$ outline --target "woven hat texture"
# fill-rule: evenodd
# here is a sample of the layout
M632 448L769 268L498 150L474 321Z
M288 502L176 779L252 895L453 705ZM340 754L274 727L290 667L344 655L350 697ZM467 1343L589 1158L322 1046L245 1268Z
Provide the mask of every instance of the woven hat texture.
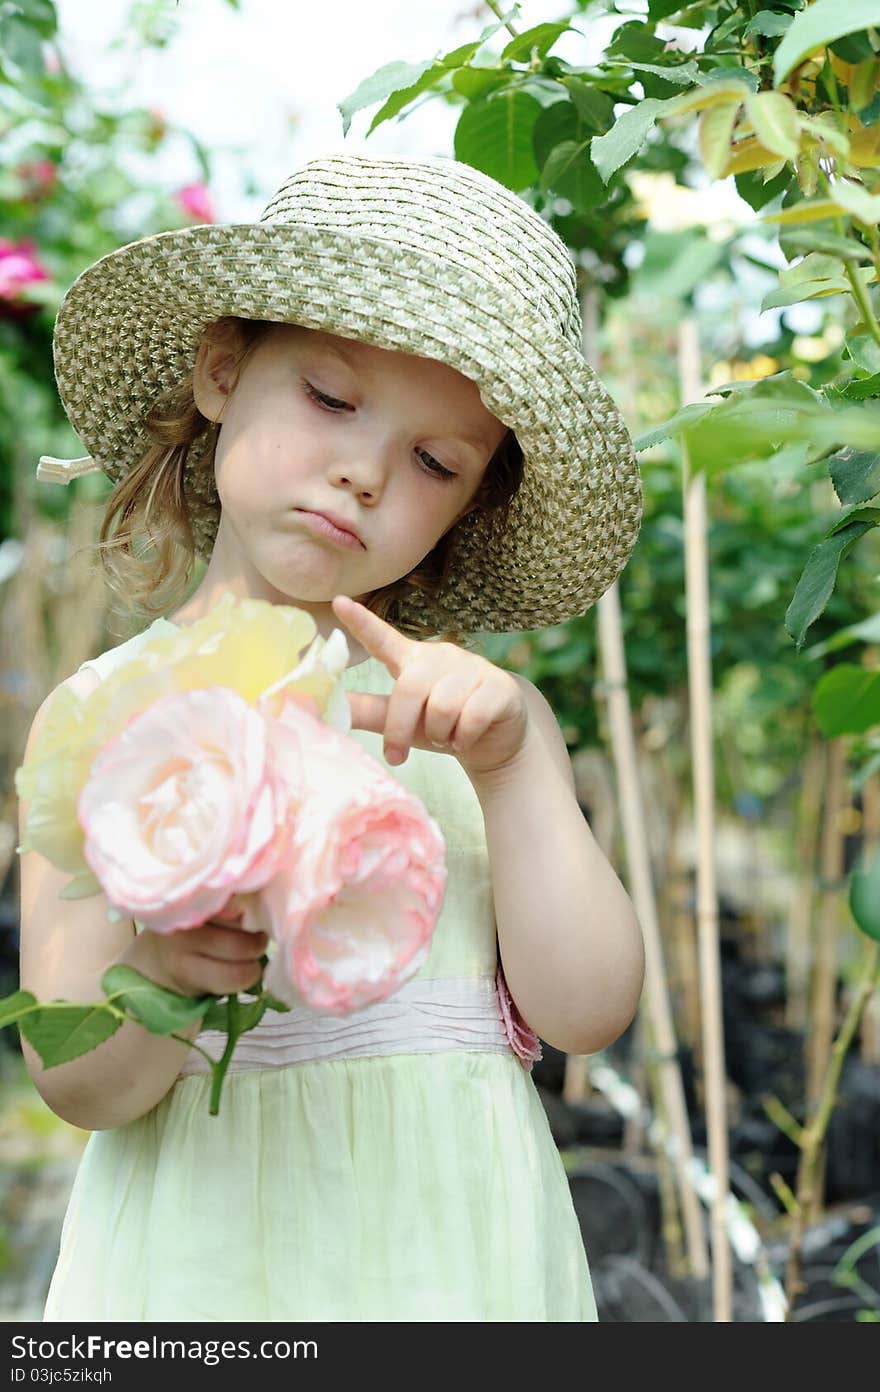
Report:
M57 386L69 420L99 467L114 481L124 476L151 444L142 421L159 394L192 371L203 328L222 315L300 324L396 351L437 359L474 380L487 409L515 432L524 457L523 481L505 517L473 513L460 524L449 577L435 599L413 591L401 617L455 624L471 632L509 631L546 627L585 612L619 575L635 546L642 515L641 483L631 439L616 405L583 356L575 267L562 239L524 200L479 170L451 158L333 154L311 160L284 182L256 222L192 226L143 238L102 257L75 280L60 306L55 327L54 357ZM199 554L209 556L220 512L209 459L213 436L191 447L185 479Z

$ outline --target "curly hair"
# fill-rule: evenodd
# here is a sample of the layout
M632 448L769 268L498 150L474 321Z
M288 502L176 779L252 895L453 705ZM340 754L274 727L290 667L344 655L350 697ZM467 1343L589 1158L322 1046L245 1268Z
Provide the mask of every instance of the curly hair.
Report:
M107 584L130 612L151 620L181 604L192 579L197 555L186 478L186 464L193 448L203 455L198 470L212 471L219 426L205 417L195 403L192 369L181 383L161 394L143 420L151 442L138 462L114 487L108 498L97 545ZM372 611L412 636L465 643L468 635L441 622L405 621L401 616L402 602L413 587L428 596L438 592L450 570L459 523L452 527L410 573L373 592L365 602ZM489 462L472 503L475 510L494 511L506 509L519 488L523 470L522 452L513 430L508 430ZM203 335L215 342L234 339L237 375L273 324L227 316L208 326Z

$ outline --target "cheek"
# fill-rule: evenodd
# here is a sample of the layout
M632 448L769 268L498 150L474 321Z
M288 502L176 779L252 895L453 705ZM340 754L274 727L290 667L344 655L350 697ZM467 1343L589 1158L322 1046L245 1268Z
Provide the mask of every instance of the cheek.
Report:
M311 475L315 467L314 446L302 443L302 435L285 423L269 431L245 431L237 433L225 446L221 436L215 459L215 479L218 495L222 506L252 515L277 513L279 507L295 505L298 501L298 483Z

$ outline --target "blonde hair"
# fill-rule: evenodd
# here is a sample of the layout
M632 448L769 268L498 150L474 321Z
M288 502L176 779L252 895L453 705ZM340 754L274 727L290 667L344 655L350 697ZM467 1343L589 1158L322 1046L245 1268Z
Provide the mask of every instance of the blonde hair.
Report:
M96 545L108 586L129 610L151 620L181 603L194 573L196 551L184 468L194 447L203 455L198 469L212 472L219 426L202 415L194 400L192 370L181 383L161 394L143 420L151 442L139 461L111 490ZM437 637L465 644L469 635L442 623L407 622L401 619L402 600L414 587L429 597L440 588L451 568L459 523L452 527L410 573L374 592L365 603L373 612L417 638ZM508 430L489 462L471 506L476 510L496 512L506 509L520 485L523 467L522 452L513 430ZM237 375L272 325L271 321L254 321L227 316L208 326L203 335L216 343L231 338L242 344L234 359Z

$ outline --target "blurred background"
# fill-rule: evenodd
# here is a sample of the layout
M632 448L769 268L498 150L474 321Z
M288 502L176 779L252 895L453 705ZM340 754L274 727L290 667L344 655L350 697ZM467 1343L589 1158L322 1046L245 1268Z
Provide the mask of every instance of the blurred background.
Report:
M644 470L645 514L638 546L617 587L619 605L550 630L485 638L485 654L536 681L556 711L571 753L582 809L654 934L651 981L639 1019L607 1054L583 1060L546 1052L533 1074L567 1168L605 1320L880 1318L880 1038L874 926L853 914L851 889L880 830L877 696L849 723L850 688L821 686L830 677L873 683L879 637L877 519L864 504L879 491L876 399L880 343L871 301L879 256L873 204L796 217L841 167L869 198L877 176L878 30L821 35L787 71L777 55L805 6L634 4L625 15L602 3L440 4L427 8L393 0L294 7L256 0L21 0L0 8L0 884L0 997L17 989L18 903L15 773L35 709L80 663L144 626L138 615L112 609L93 550L109 482L92 474L66 488L35 482L38 457L84 455L55 393L51 343L56 306L80 271L127 240L191 224L255 219L280 181L309 158L332 151L456 155L507 183L550 220L569 245L579 274L586 352L625 414ZM70 1183L87 1136L49 1113L24 1071L16 1029L0 1030L0 1319L39 1319ZM819 1204L797 1201L804 1166L803 1125L825 1107ZM710 85L735 78L750 95L773 92L788 107L705 101ZM689 434L674 420L695 401L726 410ZM694 711L700 662L712 678L709 728ZM804 1287L787 1310L782 1288L796 1248ZM685 561L705 547L706 612ZM696 794L695 771L711 763L711 808ZM723 1075L710 1080L707 1056L723 1040ZM690 111L669 105L690 89L705 94ZM832 1040L846 1039L831 1093ZM841 526L857 527L831 553L829 538ZM625 705L613 698L614 676L625 676ZM720 1221L716 1180L732 1203ZM370 127L393 92L397 108ZM618 640L626 670L612 670ZM732 1289L718 1291L726 1261Z

